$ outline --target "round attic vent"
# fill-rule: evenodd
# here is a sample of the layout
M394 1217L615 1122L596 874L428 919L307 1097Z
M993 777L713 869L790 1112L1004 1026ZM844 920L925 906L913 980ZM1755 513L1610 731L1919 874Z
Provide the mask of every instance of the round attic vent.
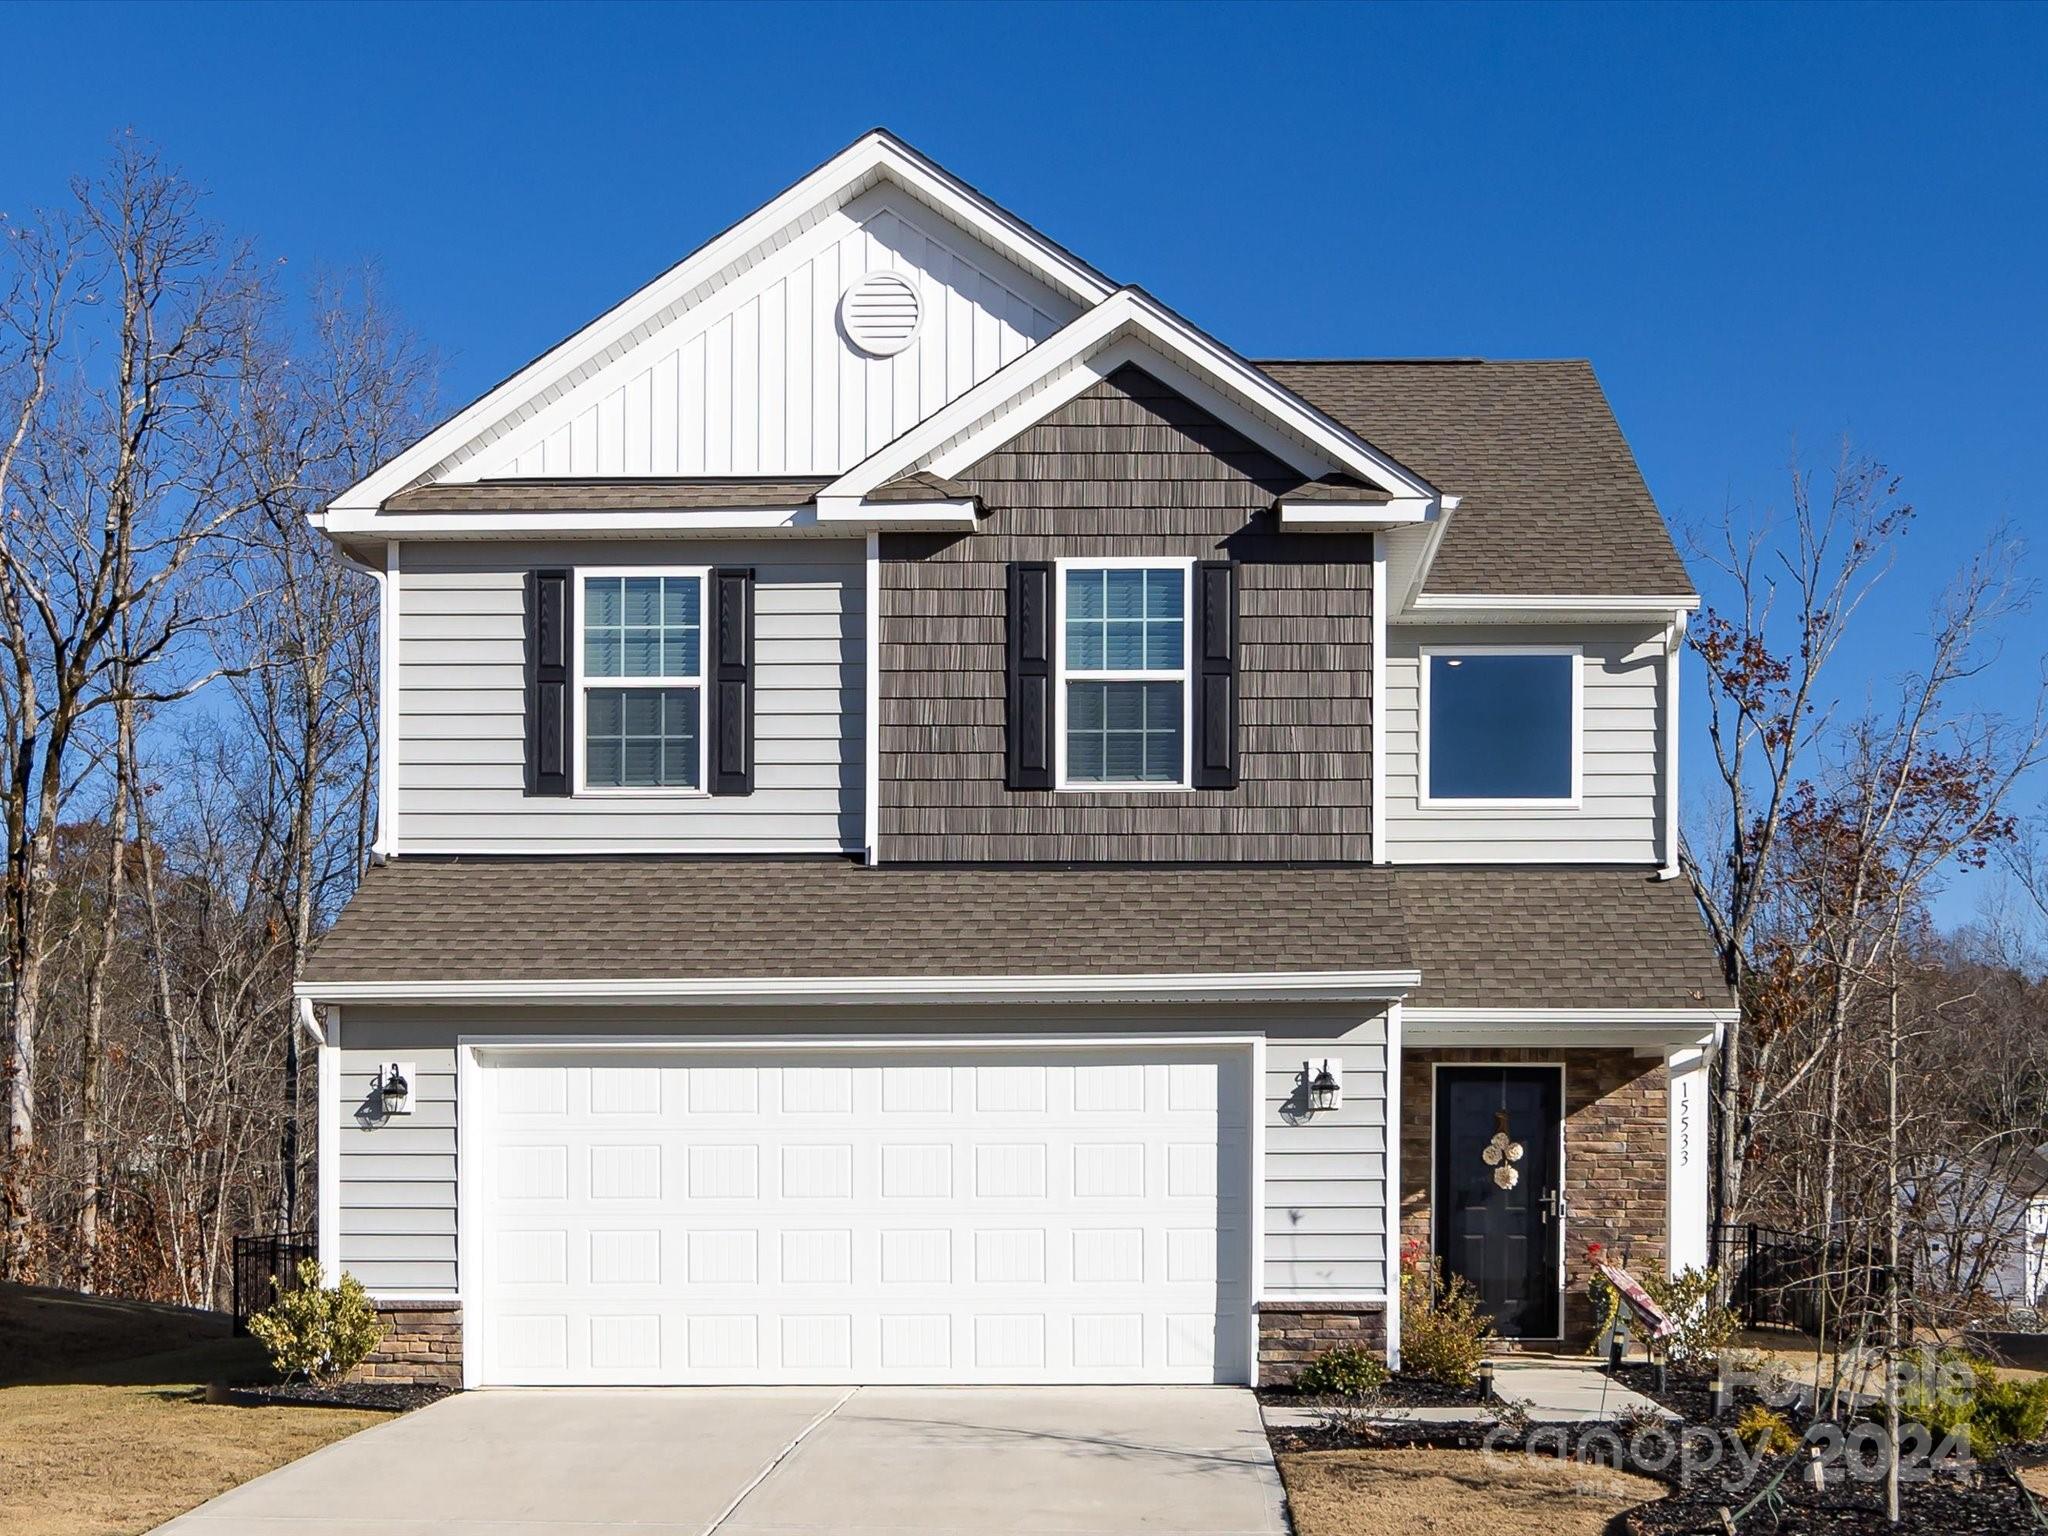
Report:
M860 350L874 357L888 357L904 351L915 340L922 316L921 302L917 289L908 279L894 272L869 273L846 289L840 302L841 327L849 340Z

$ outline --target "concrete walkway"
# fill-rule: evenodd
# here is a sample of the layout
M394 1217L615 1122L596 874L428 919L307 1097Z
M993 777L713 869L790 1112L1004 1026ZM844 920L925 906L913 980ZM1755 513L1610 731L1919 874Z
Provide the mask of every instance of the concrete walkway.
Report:
M1502 1399L1525 1403L1531 1419L1540 1422L1573 1422L1615 1418L1631 1410L1655 1413L1672 1420L1675 1416L1649 1398L1611 1380L1591 1359L1538 1356L1494 1359L1497 1393ZM1476 1405L1467 1407L1389 1409L1380 1417L1418 1423L1469 1423L1486 1421L1491 1416ZM1265 1422L1276 1427L1306 1427L1321 1423L1321 1415L1314 1409L1274 1406L1265 1409Z
M465 1393L337 1443L230 1492L159 1529L185 1536L618 1536L810 1536L987 1536L991 1533L1186 1533L1190 1536L1284 1536L1283 1494L1251 1393L1229 1388L795 1388Z

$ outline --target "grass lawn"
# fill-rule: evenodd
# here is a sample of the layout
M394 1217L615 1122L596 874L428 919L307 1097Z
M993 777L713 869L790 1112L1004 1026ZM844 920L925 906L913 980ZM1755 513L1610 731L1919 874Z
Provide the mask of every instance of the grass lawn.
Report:
M1667 1489L1654 1480L1600 1468L1525 1455L1453 1450L1319 1451L1281 1455L1279 1462L1298 1536L1355 1536L1364 1532L1416 1533L1420 1536L1600 1536L1622 1509L1662 1496Z
M239 1483L388 1417L381 1413L319 1408L210 1406L197 1399L209 1379L259 1379L266 1367L251 1340L228 1339L224 1320L203 1314L0 1285L0 1536L115 1536L143 1532Z

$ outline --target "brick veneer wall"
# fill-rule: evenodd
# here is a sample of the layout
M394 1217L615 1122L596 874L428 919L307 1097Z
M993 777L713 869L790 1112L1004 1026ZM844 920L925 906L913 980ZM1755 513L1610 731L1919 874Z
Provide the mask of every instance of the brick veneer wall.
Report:
M462 1313L459 1301L378 1303L378 1312L388 1331L379 1346L352 1374L353 1379L458 1386L462 1385Z
M1375 1303L1262 1302L1257 1305L1259 1346L1258 1385L1263 1386L1291 1385L1303 1364L1332 1347L1355 1346L1383 1354L1386 1341L1384 1308Z
M1597 1324L1584 1291L1591 1272L1585 1245L1599 1241L1640 1275L1661 1271L1666 1261L1666 1161L1668 1088L1663 1059L1615 1049L1421 1049L1403 1052L1401 1158L1401 1233L1404 1244L1417 1241L1427 1252L1431 1239L1429 1198L1434 1152L1431 1140L1434 1064L1463 1062L1564 1064L1566 1227L1565 1331L1569 1341L1584 1342Z

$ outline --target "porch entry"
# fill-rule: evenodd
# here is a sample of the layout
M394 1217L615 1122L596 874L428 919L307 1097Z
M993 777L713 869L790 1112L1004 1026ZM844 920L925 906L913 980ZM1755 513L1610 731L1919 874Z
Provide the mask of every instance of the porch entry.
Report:
M1560 1336L1560 1266L1563 1207L1561 1137L1562 1069L1548 1066L1441 1066L1435 1078L1434 1250L1448 1275L1462 1277L1473 1286L1504 1338L1552 1339Z

